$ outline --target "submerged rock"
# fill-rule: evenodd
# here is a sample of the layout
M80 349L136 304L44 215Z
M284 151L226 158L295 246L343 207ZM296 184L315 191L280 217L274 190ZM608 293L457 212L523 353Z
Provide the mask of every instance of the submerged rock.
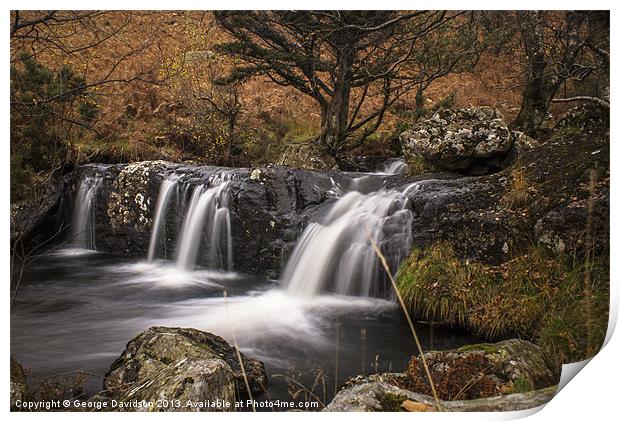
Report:
M424 159L433 165L448 171L456 171L466 174L477 175L486 174L505 168L505 159L514 142L510 132L499 111L489 107L473 107L457 109L440 109L432 117L417 124L411 129L401 134L401 141L404 154L408 160Z
M10 409L16 409L16 401L25 401L28 397L28 387L25 372L23 368L15 358L10 358Z
M155 402L159 399L178 400L179 406L164 408L140 408L136 410L234 410L223 408L219 409L192 407L188 402L198 403L207 401L214 402L218 400L233 403L238 396L248 394L244 377L246 377L252 394L259 394L265 391L268 383L267 375L263 363L240 354L244 369L240 366L237 351L222 338L210 333L188 328L153 327L141 333L129 342L121 356L112 365L104 380L104 389L109 397L122 401Z

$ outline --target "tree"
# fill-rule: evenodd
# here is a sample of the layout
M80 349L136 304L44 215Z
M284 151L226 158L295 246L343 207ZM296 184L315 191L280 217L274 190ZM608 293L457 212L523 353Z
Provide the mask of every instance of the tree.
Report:
M592 41L589 21L593 16L591 12L579 11L553 12L543 11L518 11L517 16L521 41L526 59L525 80L520 111L511 126L533 135L543 122L550 105L560 88L569 80L582 82L593 73L597 66L592 60L592 51L601 56L606 55L608 64L608 50L596 47ZM555 99L555 101L570 101L583 100L597 102L608 107L608 101L594 96L578 96L569 98ZM599 64L599 70L607 74L604 70Z
M234 68L227 76L220 79L222 83L242 80L257 75L264 75L276 84L293 88L313 98L320 109L320 132L315 141L335 158L362 145L369 135L375 132L382 122L388 109L413 88L420 85L424 90L431 81L450 72L468 53L426 62L424 67L411 64L422 57L437 59L432 48L418 49L428 36L464 14L455 12L433 11L400 12L388 11L261 11L239 12L222 11L214 13L217 22L234 40L218 45L220 51L242 60L243 64ZM472 36L470 45L477 45L476 38Z

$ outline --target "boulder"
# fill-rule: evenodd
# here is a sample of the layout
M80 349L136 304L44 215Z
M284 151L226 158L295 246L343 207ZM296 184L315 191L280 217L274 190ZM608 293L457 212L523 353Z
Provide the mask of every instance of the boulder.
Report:
M546 355L540 347L524 340L512 339L493 344L468 345L455 350L426 352L425 357L440 401L434 399L420 358L413 357L405 373L387 373L355 378L346 383L325 410L330 411L505 411L522 410L543 405L553 398L560 375L559 370L548 363Z
M427 412L442 411L460 412L464 411L479 412L486 411L491 412L524 410L538 407L546 404L552 399L556 391L555 386L533 391L471 400L435 401L433 397L413 392L395 385L392 381L388 382L384 378L402 378L404 374L386 374L377 376L371 376L360 382L339 391L334 398L323 410L328 412L415 411Z
M408 161L414 162L420 159L427 161L432 165L442 169L472 175L488 174L500 170L505 167L504 163L508 153L513 145L514 139L510 132L499 111L489 107L472 107L457 109L440 109L429 119L422 121L409 130L402 133L400 137L404 154Z
M159 399L178 400L180 406L168 408L139 408L135 410L233 410L224 408L198 408L188 405L188 401L194 402L217 401L233 403L240 394L247 397L248 393L244 377L246 377L252 394L264 393L268 383L267 375L263 364L242 354L243 370L240 365L237 351L222 338L210 333L188 328L152 327L138 335L128 343L120 357L113 362L104 380L104 389L109 397L121 401L135 401L153 404Z
M22 401L27 400L28 396L28 387L25 372L23 368L15 358L10 358L10 409L15 409L16 408L15 404L17 400Z
M491 344L468 345L455 350L426 352L425 358L439 397L445 400L485 398L508 393L529 391L555 385L559 382L560 370L552 365L543 349L525 340L513 339ZM432 393L421 359L413 356L407 368L407 379L403 384L413 391L429 395Z

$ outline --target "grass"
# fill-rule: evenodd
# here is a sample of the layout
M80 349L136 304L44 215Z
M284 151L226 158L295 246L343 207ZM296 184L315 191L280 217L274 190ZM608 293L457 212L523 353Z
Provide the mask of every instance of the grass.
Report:
M570 262L568 258L553 255L540 248L532 247L527 254L498 266L464 262L458 259L452 247L446 243L437 243L423 251L416 249L402 265L397 275L398 288L407 306L417 318L444 323L463 328L477 335L490 339L516 337L532 340L550 351L560 364L581 360L594 354L601 347L607 329L609 292L609 263L607 257L598 257L582 262Z
M517 166L511 173L512 178L510 186L500 201L500 205L507 209L513 209L525 206L530 201L531 197L530 192L533 188L529 183L526 176L525 168L521 166Z

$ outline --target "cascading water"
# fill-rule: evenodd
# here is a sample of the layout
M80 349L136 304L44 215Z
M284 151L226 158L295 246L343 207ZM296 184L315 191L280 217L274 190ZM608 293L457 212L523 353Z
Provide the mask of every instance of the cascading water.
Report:
M379 280L384 280L376 254L373 249L370 239L374 239L391 265L395 266L404 258L411 244L411 212L407 207L407 197L403 192L392 190L383 190L365 195L355 191L346 194L335 202L331 209L322 221L309 224L301 236L287 264L283 277L287 293L292 295L304 297L313 297L324 291L331 291L342 295L375 296L385 295L390 289L379 285Z
M154 260L157 249L159 243L159 239L163 236L165 246L165 218L169 203L177 187L179 176L173 174L171 177L164 179L161 185L159 193L155 212L155 216L149 244L148 255L147 259L149 263Z
M198 186L194 189L180 233L177 250L177 266L183 270L192 270L195 265L198 253L204 236L208 239L208 265L213 268L232 270L232 242L229 210L228 205L228 190L230 185L229 174L220 174L210 179L208 186L202 185Z
M404 159L391 159L386 162L382 171L381 171L376 174L389 175L394 175L405 174L409 172L409 168Z
M95 210L97 190L101 183L101 179L98 175L92 176L87 175L82 179L75 201L73 216L73 244L78 248L96 250L95 237Z

